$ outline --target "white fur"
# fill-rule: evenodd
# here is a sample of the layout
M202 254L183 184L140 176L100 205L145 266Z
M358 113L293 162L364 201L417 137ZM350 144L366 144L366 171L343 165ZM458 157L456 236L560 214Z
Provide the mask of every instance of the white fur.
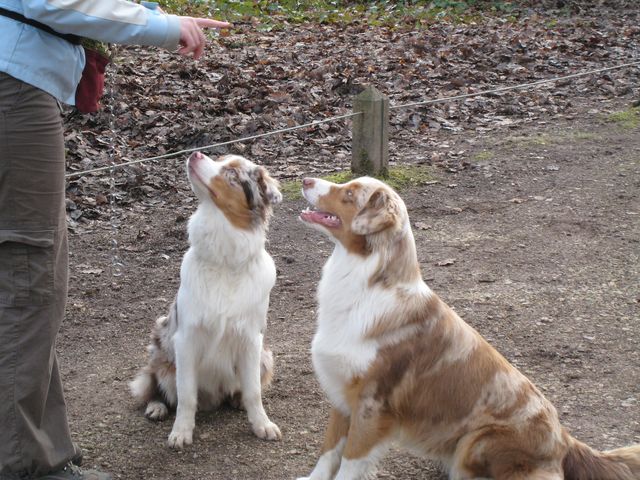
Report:
M346 444L346 438L342 437L333 449L328 451L321 455L315 467L309 477L300 477L296 480L331 480L334 476L340 466L342 453Z
M176 447L191 443L199 390L207 392L214 404L218 403L220 395L241 391L244 405L254 432L259 437L273 440L281 437L278 427L268 419L261 401L260 360L270 292L275 283L276 273L274 262L265 249L265 231L261 228L242 230L235 228L209 198L207 192L199 192L201 185L190 175L194 188L202 202L189 222L189 235L191 246L184 257L181 268L181 282L177 297L178 328L173 339L176 355L177 405L176 419L168 441L170 445ZM203 167L196 170L198 181L218 174L220 163L206 162Z
M380 316L398 309L399 301L396 291L369 285L369 280L379 266L380 256L376 253L363 257L349 253L343 245L336 241L334 250L324 266L318 289L318 325L312 344L312 358L315 372L332 405L348 417L351 413L344 394L345 387L353 378L366 371L381 346L397 341L412 333L411 327L401 333L401 337L366 338L366 333ZM330 191L330 183L320 179L314 179L313 187L303 190L304 196L312 205L316 205L321 197ZM405 291L417 295L431 295L431 289L420 280L405 286ZM361 185L380 186L377 180L364 177L357 180ZM365 203L366 192L361 192L358 202ZM328 232L322 225L312 224L314 228ZM330 235L329 239L336 240Z
M318 289L318 321L317 330L312 343L312 358L315 371L320 383L333 405L348 417L351 413L344 394L345 387L353 378L366 371L375 357L381 345L379 339L365 339L365 334L377 317L393 310L396 306L395 292L389 290L368 286L369 279L378 265L378 255L371 255L365 259L351 254L341 244L336 244L334 251L324 266L321 280Z
M150 346L151 353L158 352L175 365L175 375L155 375L160 391L169 405L177 405L175 422L168 439L169 446L179 448L192 443L197 406L215 407L225 399L239 392L254 432L260 438L274 440L281 438L280 429L266 416L261 397L261 357L271 362L270 353L263 352L263 334L265 330L270 291L275 284L276 272L274 262L265 249L266 222L244 229L235 227L212 200L210 188L212 178L221 172L222 166L232 161L251 173L256 166L241 157L233 156L217 162L196 153L189 160L187 168L192 187L201 202L188 224L190 247L183 258L180 272L181 280L173 309L169 316L159 318L155 327L162 342ZM132 393L140 399L148 388L154 366L151 362L151 373L141 373L131 384ZM146 416L152 419L161 419L167 415L167 404L152 398L147 405ZM275 203L281 198L274 181L266 195Z
M506 362L483 343L482 338L439 300L433 297L433 312L425 302L433 293L417 275L415 248L404 203L375 179L363 178L339 187L318 179L304 179L303 184L304 197L321 212L304 211L300 219L329 236L335 243L334 251L324 266L318 290L318 327L312 343L312 357L315 371L321 385L334 407L349 420L346 447L343 439L322 455L310 476L300 480L360 480L374 478L376 462L386 451L390 443L399 441L402 447L439 461L449 472L450 480L486 480L473 475L488 475L495 463L500 466L513 459L514 476L525 478L532 480L558 480L562 478L562 461L567 440L554 408L523 374L512 368L505 368ZM477 365L493 369L493 378L471 389L475 406L452 405L452 422L416 421L415 429L403 431L404 422L412 421L417 410L412 410L394 423L394 412L401 412L403 403L412 401L406 394L414 394L418 407L428 415L432 400L416 391L414 387L430 389L430 379L413 372L422 366L432 373L459 362L462 377L447 390L447 376L434 377L434 388L452 394L465 390L461 381L475 371L465 369L475 351L496 365ZM410 341L404 353L417 360L401 376L377 363L400 358L397 368L403 367L404 359L391 348L389 357L378 351L391 343L401 342L414 332L418 321L422 321L420 336L437 324L441 327L433 339L446 349L436 358L423 363ZM492 451L488 442L495 441L490 426L504 427L500 452ZM325 442L335 442L333 435L347 426L330 424ZM398 381L397 402L393 402L394 389L388 396L385 392L391 381ZM411 308L424 306L431 321L427 323ZM388 406L385 418L379 415L385 400ZM377 382L382 375L389 375L388 382Z
M382 442L374 447L367 455L361 458L353 459L349 459L343 458L341 462L340 467L336 475L335 480L373 480L376 476L378 462L388 451L390 446L388 442Z
M311 204L317 204L320 197L325 195L329 193L331 185L331 183L325 180L321 179L314 179L314 184L313 188L303 190L303 194Z

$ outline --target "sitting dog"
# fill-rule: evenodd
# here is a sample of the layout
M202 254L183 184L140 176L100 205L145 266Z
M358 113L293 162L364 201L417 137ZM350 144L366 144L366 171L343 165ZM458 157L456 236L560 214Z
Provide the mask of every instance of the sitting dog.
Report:
M397 193L379 180L363 177L340 186L317 178L303 180L303 194L314 209L300 214L301 220L331 237L336 247L324 267L318 289L318 326L312 344L312 359L317 378L333 406L320 458L307 480L346 480L372 478L376 463L394 441L419 455L436 460L446 468L451 479L541 480L640 480L640 445L600 453L572 438L560 424L556 410L540 391L452 310L423 282L406 207Z
M156 420L165 419L170 408L176 407L176 418L167 443L172 447L179 448L191 443L197 408L214 408L226 400L238 401L245 408L254 433L262 439L275 440L282 438L280 430L267 416L262 404L261 391L271 381L273 364L272 355L263 345L270 291L275 284L276 274L274 262L265 249L265 238L272 207L283 199L276 182L265 169L240 156L228 155L217 162L196 151L187 160L188 178L200 204L188 224L190 247L183 258L179 290L167 316L157 319L152 335L149 363L129 385L133 396L146 404L146 417Z

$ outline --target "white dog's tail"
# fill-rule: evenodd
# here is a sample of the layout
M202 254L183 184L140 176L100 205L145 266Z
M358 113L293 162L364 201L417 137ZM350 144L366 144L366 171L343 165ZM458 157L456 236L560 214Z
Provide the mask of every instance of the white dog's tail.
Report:
M263 345L260 362L261 382L262 388L266 388L271 382L273 377L273 372L274 364L272 351L267 347Z
M146 405L145 416L151 420L157 421L162 420L168 415L170 407L160 391L157 378L153 373L146 369L144 369L128 384L132 395L142 405Z
M129 382L129 388L133 397L142 404L146 404L157 396L157 382L155 376L145 369L138 373L138 374L134 379Z

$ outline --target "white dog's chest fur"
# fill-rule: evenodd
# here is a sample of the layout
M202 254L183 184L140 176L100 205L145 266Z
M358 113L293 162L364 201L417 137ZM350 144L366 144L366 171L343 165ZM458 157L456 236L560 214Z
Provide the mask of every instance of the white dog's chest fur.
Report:
M194 244L185 254L181 268L181 281L177 296L178 328L175 335L188 338L187 343L200 353L198 360L198 381L199 389L215 395L232 393L239 388L236 370L238 360L250 343L262 343L262 333L265 329L270 292L275 283L276 273L274 262L261 243L254 238L236 239L233 245L217 240L215 248L208 244L211 239L203 239L195 218L191 225L191 238Z
M189 319L191 326L218 327L229 321L244 319L237 327L242 328L249 327L255 332L255 321L264 323L270 291L275 283L276 274L274 262L264 250L238 269L231 269L221 265L203 263L197 259L194 251L190 249L185 255L181 270L181 282L178 294L179 298L178 303L181 309L186 309L190 312Z

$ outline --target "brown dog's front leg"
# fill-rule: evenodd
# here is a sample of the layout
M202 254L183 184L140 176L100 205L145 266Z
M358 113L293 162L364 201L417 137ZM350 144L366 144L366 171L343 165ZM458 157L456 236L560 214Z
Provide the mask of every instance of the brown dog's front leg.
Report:
M360 480L372 478L375 474L378 461L388 450L392 422L388 413L384 412L380 401L370 397L363 397L359 402L351 417L347 440L337 475L334 480Z
M331 411L328 424L326 430L321 455L314 469L309 477L301 477L297 480L330 480L334 478L335 473L339 468L343 450L347 441L347 437L349 429L350 419L334 408Z

